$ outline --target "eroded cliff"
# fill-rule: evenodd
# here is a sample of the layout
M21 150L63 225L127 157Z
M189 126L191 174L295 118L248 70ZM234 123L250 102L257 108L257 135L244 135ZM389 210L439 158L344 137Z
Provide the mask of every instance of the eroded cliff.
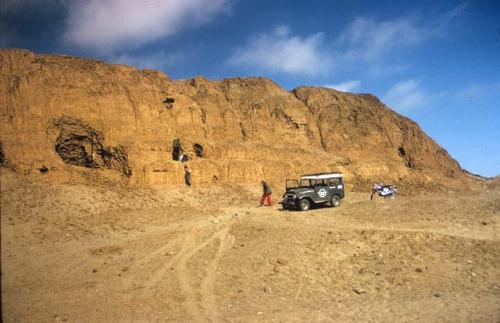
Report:
M140 70L122 65L110 65L96 60L54 55L36 55L26 50L0 50L0 115L2 163L22 173L54 181L77 181L98 177L131 185L178 184L183 183L183 165L172 157L173 142L179 138L183 150L189 155L194 184L237 183L257 183L262 177L281 188L285 179L304 173L327 171L341 171L354 188L365 188L373 181L390 181L400 183L407 187L458 187L468 178L456 161L421 130L416 123L390 110L372 95L344 93L324 88L301 87L289 92L266 78L239 78L210 81L200 77L189 80L174 81L162 73L150 70Z

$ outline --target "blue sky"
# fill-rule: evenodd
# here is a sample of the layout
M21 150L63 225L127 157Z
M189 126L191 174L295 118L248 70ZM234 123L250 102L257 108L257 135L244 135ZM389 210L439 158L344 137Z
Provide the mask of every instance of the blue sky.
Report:
M363 1L359 0L329 1L199 0L102 0L0 0L0 47L26 48L39 53L56 53L98 58L110 63L119 63L162 70L174 79L185 79L200 75L213 79L240 76L266 76L288 89L303 85L325 86L351 92L375 94L392 109L414 120L469 171L485 176L500 175L500 1Z

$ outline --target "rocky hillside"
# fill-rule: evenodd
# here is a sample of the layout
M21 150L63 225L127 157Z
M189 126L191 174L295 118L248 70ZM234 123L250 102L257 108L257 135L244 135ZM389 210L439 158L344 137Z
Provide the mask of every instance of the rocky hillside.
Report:
M48 181L79 181L104 179L132 185L179 184L183 182L183 164L173 160L173 145L177 138L188 156L194 184L237 183L255 183L266 178L278 189L282 188L285 178L319 171L341 171L354 188L365 188L373 181L388 181L397 182L408 189L418 187L458 186L468 179L456 161L421 130L417 124L391 110L372 95L344 93L325 88L301 87L289 92L266 78L238 78L210 81L200 77L189 80L173 80L161 72L137 69L122 65L110 65L96 60L65 56L37 55L25 50L0 50L0 143L2 164L24 174L29 174Z

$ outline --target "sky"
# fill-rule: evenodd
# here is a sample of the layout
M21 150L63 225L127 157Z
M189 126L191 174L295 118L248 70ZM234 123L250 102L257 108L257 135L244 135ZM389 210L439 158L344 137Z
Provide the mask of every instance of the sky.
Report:
M188 79L199 75L215 80L230 77L261 76L270 78L287 90L304 85L328 87L349 92L374 94L393 110L416 121L424 131L442 146L468 171L484 176L500 176L500 1L434 1L303 0L134 0L0 0L0 47L29 49L37 53L53 53L97 58L109 63L119 63L161 70L174 79Z

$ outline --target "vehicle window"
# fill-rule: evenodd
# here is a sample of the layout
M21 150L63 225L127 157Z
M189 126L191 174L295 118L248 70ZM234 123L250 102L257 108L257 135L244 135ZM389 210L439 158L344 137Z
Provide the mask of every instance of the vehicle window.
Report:
M323 179L317 179L315 180L314 181L314 185L316 186L325 185L325 180Z
M312 181L308 179L301 179L300 184L301 187L308 187L314 185L310 182Z
M340 184L340 178L333 178L329 179L329 185L331 186L335 186L339 184Z

